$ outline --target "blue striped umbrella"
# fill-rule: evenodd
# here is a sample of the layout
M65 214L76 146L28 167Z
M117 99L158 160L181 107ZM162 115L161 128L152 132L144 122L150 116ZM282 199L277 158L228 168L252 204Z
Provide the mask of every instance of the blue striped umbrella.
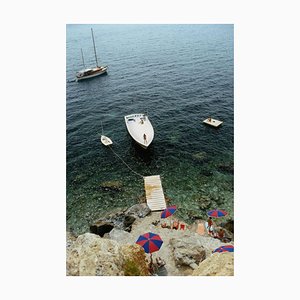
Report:
M166 218L174 214L177 208L176 205L175 205L168 207L165 209L164 210L161 214L161 218Z
M226 245L222 246L214 250L213 253L217 252L221 253L226 252L234 252L234 246L232 245Z
M136 244L138 244L143 247L146 253L151 253L159 250L163 243L163 242L158 234L154 234L154 233L149 232L140 236L136 242Z
M211 210L206 213L209 215L209 216L217 218L222 217L227 215L227 212L223 210L215 209L213 210Z

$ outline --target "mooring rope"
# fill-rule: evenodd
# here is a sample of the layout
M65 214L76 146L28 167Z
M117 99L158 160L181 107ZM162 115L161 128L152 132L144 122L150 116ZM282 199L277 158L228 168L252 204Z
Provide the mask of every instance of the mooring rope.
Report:
M141 177L144 178L144 176L140 174L135 171L121 158L112 148L112 146L111 148L109 144L108 146L113 153L127 166L127 168L131 170L132 172Z

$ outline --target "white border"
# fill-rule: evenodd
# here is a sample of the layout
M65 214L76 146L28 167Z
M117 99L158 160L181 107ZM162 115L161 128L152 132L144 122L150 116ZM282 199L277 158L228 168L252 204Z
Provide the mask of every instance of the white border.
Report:
M298 188L299 176L293 176L299 168L298 117L296 106L300 100L298 88L299 75L298 11L295 1L161 1L47 1L7 1L1 11L1 56L3 60L1 76L1 115L2 143L1 150L2 208L1 225L3 230L1 252L3 260L1 267L4 281L0 293L11 299L52 299L58 297L77 299L96 297L112 299L125 296L136 299L160 298L183 299L190 297L220 299L282 298L296 295L297 246L297 212L299 195ZM192 23L202 24L229 23L235 25L235 242L235 276L231 278L140 278L65 278L65 271L65 39L65 27L67 23Z

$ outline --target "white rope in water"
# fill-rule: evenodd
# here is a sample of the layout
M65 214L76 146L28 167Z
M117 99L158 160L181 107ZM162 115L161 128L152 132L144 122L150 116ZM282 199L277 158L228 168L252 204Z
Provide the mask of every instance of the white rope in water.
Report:
M115 155L129 168L132 172L141 177L144 178L144 176L140 174L135 171L121 158L112 148L112 146L111 148L109 144L108 146Z

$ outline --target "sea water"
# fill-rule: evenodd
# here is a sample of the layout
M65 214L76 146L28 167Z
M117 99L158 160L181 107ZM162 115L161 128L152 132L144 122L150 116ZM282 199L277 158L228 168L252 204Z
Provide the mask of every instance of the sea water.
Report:
M228 217L233 218L234 199L233 186L234 135L234 94L233 25L86 25L66 25L66 68L67 170L67 209L66 213L67 229L79 234L89 230L89 224L98 219L108 212L128 207L144 200L144 186L143 179L130 170L109 148L101 144L100 137L103 128L104 134L112 139L114 151L136 172L144 176L161 175L163 189L171 204L178 205L176 216L189 222L199 218L206 218L206 213L209 209L220 208L228 211ZM154 129L155 135L151 146L145 151L136 145L127 132L124 120L124 115L147 112ZM108 73L94 78L75 82L75 73L83 68L80 49L82 48L86 67L96 66L90 27L93 28L98 61L102 65L108 65ZM202 123L208 116L225 122L218 128L210 127ZM102 189L104 183L109 181L116 182L118 189Z

